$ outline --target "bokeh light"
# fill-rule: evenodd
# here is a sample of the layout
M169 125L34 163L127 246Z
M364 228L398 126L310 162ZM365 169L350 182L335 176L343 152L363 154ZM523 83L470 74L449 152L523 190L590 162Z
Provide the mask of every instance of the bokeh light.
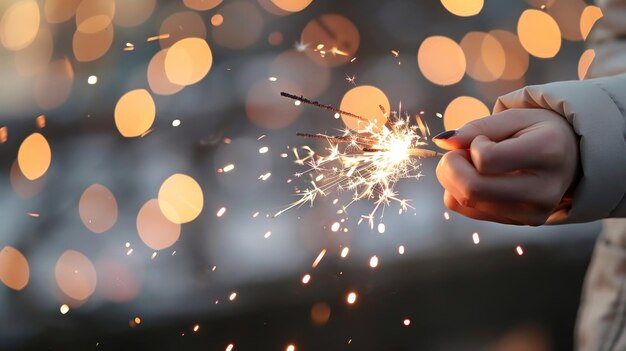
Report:
M588 5L590 6L585 7L581 15L580 20L580 29L581 35L583 39L587 39L588 36L595 23L604 16L600 7L592 5Z
M433 83L444 86L455 84L462 79L466 69L466 60L462 48L453 40L447 37L441 36L431 36L424 40L419 48L417 58L418 65L422 73L427 79Z
M49 29L42 27L39 31L33 42L30 45L23 49L15 52L15 63L17 71L22 75L27 76L31 76L43 72L49 63L53 52L53 40L52 35Z
M266 11L271 14L273 15L280 16L286 16L292 13L292 12L287 11L283 10L273 3L272 0L258 0L259 5Z
M301 94L300 88L294 84L289 82L285 78L275 82L265 81L260 81L253 84L246 97L246 115L251 122L260 127L267 129L277 129L286 127L295 121L302 111L302 107L285 101L280 95L281 90L295 94Z
M115 24L124 27L132 27L137 26L145 22L153 14L156 4L156 0L117 0L115 3L116 6L115 13L113 20Z
M331 314L331 310L330 306L326 303L321 302L313 305L311 309L311 319L314 324L320 326L325 325L329 319Z
M223 0L183 0L184 5L191 9L200 11L204 11L212 9L216 7L221 4Z
M216 14L212 16L210 21L212 25L216 27L222 25L224 21L224 17L220 14Z
M586 79L588 72L589 69L595 57L595 51L592 49L588 49L584 51L579 60L578 67L578 78L581 80Z
M517 80L523 77L527 71L529 66L529 55L522 46L517 35L511 32L503 30L493 30L488 33L498 41L504 50L505 56L505 67L500 79L507 80Z
M100 58L107 53L113 43L114 33L113 25L110 24L102 30L91 32L75 31L72 42L73 53L78 62L88 62L96 60Z
M71 19L75 15L76 11L82 0L45 0L44 5L44 14L45 18L48 23L55 24L65 22Z
M561 45L561 33L557 22L548 14L539 10L530 9L523 12L518 21L517 30L520 41L522 45L528 53L539 58L552 58L559 52Z
M111 258L106 258L97 262L98 282L97 287L97 291L99 295L111 301L118 302L127 302L132 300L139 294L141 285L141 271L137 272L137 268Z
M274 5L283 10L289 12L298 12L303 10L311 4L313 0L271 0Z
M335 67L348 63L357 53L360 43L360 35L356 26L346 17L336 14L324 14L310 21L303 30L300 41L302 45L308 45L304 50L309 57L316 63L324 66Z
M165 69L165 59L169 49L163 49L156 53L151 60L147 69L147 78L149 86L153 93L161 95L171 95L177 93L182 90L185 86L172 83L167 77Z
M199 38L206 39L207 32L205 24L201 16L197 13L189 11L183 11L168 16L162 23L160 27L159 34L163 36L160 40L161 48L168 48L181 39L190 38Z
M228 3L221 7L220 12L224 19L223 24L212 29L212 36L215 42L221 46L231 49L242 49L251 46L259 39L263 32L263 18L257 6L252 3L237 0Z
M268 43L273 46L275 46L280 45L283 41L283 35L281 32L275 31L273 32L271 32L268 36Z
M582 13L587 5L584 0L556 0L553 5L547 9L547 13L556 21L560 29L563 38L570 41L581 41L583 38L580 28L580 22Z
M94 184L85 189L80 198L78 208L80 217L84 225L91 231L95 233L102 233L110 229L116 223L118 215L118 208L116 199L112 192L107 188L100 184Z
M213 58L211 50L208 44L204 39L198 38L187 38L179 41L170 47L166 54L164 65L165 71L167 78L172 84L184 86L194 84L201 80L208 74L213 62Z
M34 84L34 93L36 101L39 107L44 110L49 110L61 106L67 99L70 95L74 80L74 73L72 65L68 58L63 58L58 60L52 61L42 73L37 75Z
M202 210L204 202L203 192L198 183L190 176L178 173L171 176L164 181L159 189L158 198L158 204L164 216L171 222L180 224L189 222L193 220L199 215Z
M14 290L21 290L28 284L30 276L30 270L28 262L24 255L20 251L13 247L9 246L4 246L0 252L0 280L8 287Z
M444 128L447 130L452 130L457 129L469 122L473 120L488 116L490 115L490 111L484 103L477 99L469 96L460 96L451 101L445 110L443 118L444 118Z
M12 5L5 11L0 20L0 40L5 48L12 50L19 50L24 48L34 41L39 30L40 22L40 11L38 3L34 0L18 1Z
M97 274L94 266L90 260L86 256L79 252L74 250L66 250L60 257L56 263L54 271L57 285L64 294L72 299L79 301L83 301L90 297L96 289L97 281Z
M42 176L34 180L30 180L24 176L19 167L17 160L12 163L10 174L10 182L13 190L20 198L27 199L31 198L38 194L42 190L46 183L46 177Z
M168 220L164 215L160 207L157 199L151 199L144 204L139 211L136 221L136 225L139 236L144 243L153 250L161 250L170 247L179 239L181 231L181 225ZM169 212L175 209L168 209ZM169 206L166 202L164 206Z
M276 77L281 80L286 80L290 83L296 85L299 93L309 98L313 98L317 97L327 89L331 80L331 73L329 68L317 65L309 60L306 55L295 50L288 50L279 55L272 63L269 70L269 76Z
M26 138L19 147L17 162L22 173L28 180L34 180L44 175L50 166L51 160L51 149L45 137L39 133L33 133Z
M85 33L94 33L102 31L111 25L116 11L115 0L83 0L77 8L75 18L77 31Z
M366 85L364 86L358 86L353 88L346 93L341 100L340 109L344 111L349 112L368 119L369 123L379 128L386 124L387 118L381 110L381 105L388 115L391 112L390 107L390 102L383 91L373 86ZM368 126L367 122L362 121L352 117L341 114L341 117L345 125L352 130L365 130Z
M484 4L484 0L441 0L441 2L446 9L451 13L455 15L464 17L473 16L479 13L482 9Z
M476 80L484 82L488 82L496 80L500 78L504 72L506 63L506 58L504 48L497 39L489 34L481 32L468 32L461 41L460 45L463 50L466 61L466 71L469 76Z
M119 99L116 105L114 115L115 123L120 134L126 137L136 137L141 135L150 129L154 121L156 113L156 109L154 101L149 92L144 89L136 89L128 92Z

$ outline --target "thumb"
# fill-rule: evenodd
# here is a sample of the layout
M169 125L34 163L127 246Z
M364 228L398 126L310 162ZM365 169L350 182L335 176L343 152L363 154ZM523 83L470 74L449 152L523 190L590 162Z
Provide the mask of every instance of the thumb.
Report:
M528 110L520 109L511 109L486 117L469 122L457 130L451 130L445 131L437 135L432 138L436 145L444 149L450 150L455 149L469 149L472 142L479 135L485 136L490 140L494 142L498 142L511 137L520 131L538 122L534 113L528 113Z

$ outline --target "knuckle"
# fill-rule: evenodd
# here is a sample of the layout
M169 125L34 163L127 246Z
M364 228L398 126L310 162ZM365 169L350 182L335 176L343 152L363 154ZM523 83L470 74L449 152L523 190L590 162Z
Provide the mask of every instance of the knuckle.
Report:
M476 152L475 166L479 171L484 172L488 171L493 168L493 164L497 164L496 156L493 151L492 145L487 145L482 148Z

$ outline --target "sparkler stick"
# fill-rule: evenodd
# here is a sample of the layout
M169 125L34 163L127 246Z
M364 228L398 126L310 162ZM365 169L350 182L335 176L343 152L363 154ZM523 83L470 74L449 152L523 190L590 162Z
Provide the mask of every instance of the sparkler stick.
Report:
M360 120L365 121L369 121L368 119L358 115L349 112L343 111L332 106L328 105L322 104L316 101L312 101L303 97L304 96L299 96L291 94L285 92L281 92L280 95L291 99L299 101L303 103L311 105L334 112Z

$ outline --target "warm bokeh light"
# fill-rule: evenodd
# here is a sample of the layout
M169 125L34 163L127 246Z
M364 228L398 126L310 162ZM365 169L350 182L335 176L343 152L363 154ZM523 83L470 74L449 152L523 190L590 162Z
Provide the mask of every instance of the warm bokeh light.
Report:
M137 26L145 22L153 14L156 4L156 0L126 0L122 1L118 0L114 3L116 4L115 15L113 19L115 24L124 27L132 27Z
M39 133L33 133L26 138L19 147L17 162L22 173L28 180L34 180L44 175L50 166L51 160L51 149L45 137Z
M289 12L298 12L303 10L311 4L313 0L271 0L274 5L283 10Z
M211 50L208 44L204 39L198 38L187 38L179 41L170 47L166 54L164 65L165 71L167 78L172 84L184 86L194 84L201 80L208 74L213 62L213 58Z
M520 17L517 26L517 32L522 45L528 53L539 58L552 58L559 52L561 45L561 33L557 22L548 14L539 10L530 9L524 11Z
M504 50L505 56L505 67L500 79L507 80L517 80L524 76L528 69L529 63L529 56L522 46L517 35L511 32L503 30L493 30L488 33L496 39L497 39Z
M74 78L74 73L72 65L68 58L64 58L54 61L52 61L42 73L37 75L34 84L34 92L35 98L39 107L44 110L49 110L61 106L67 99L70 95L73 86Z
M174 223L186 223L192 221L199 215L202 210L204 202L203 192L198 183L190 176L178 173L171 176L164 181L159 189L158 198L158 204L164 216L170 221Z
M138 233L142 241L149 247L154 250L161 250L170 247L179 239L181 231L181 225L168 220L164 215L160 207L157 199L151 199L144 204L137 215L136 225ZM163 206L169 206L166 202ZM167 209L171 212L175 209Z
M82 0L45 0L44 5L44 14L45 18L48 23L55 24L65 22L71 19L75 14L78 7Z
M356 54L360 45L360 35L356 26L346 17L336 14L324 14L310 21L304 28L301 36L300 43L308 46L302 48L311 59L318 64L325 66L334 67L348 63Z
M99 32L110 26L116 11L116 5L115 0L83 0L77 8L75 18L77 31L85 33L94 33Z
M341 100L340 109L344 111L349 112L368 119L370 123L380 128L386 123L387 118L381 110L381 105L388 115L391 112L390 107L390 103L384 92L376 87L367 85L365 86L358 86L348 91ZM361 130L365 130L368 126L367 122L356 119L342 114L341 118L346 126L351 129L356 131Z
M582 13L587 5L584 0L558 0L545 11L557 22L563 38L570 41L579 41L583 39L580 29L580 22Z
M18 164L17 160L12 163L10 174L10 180L11 186L14 191L20 198L27 199L31 198L38 194L42 190L46 183L46 177L44 176L38 178L34 180L30 180L25 177L21 171Z
M183 0L184 5L191 9L200 11L204 11L212 9L221 4L223 0Z
M251 46L259 39L263 32L263 18L259 9L255 4L242 1L237 0L229 2L219 9L225 20L222 25L213 28L212 32L212 36L215 42L221 46L231 49L242 49Z
M453 130L459 128L470 121L490 115L490 111L484 103L475 98L467 96L460 96L449 103L444 113L444 128L447 130Z
M291 14L292 14L292 12L286 11L281 9L272 2L272 0L258 0L259 5L270 14L278 16L285 16Z
M149 92L144 89L136 89L128 92L121 97L116 104L114 115L116 127L124 137L136 137L141 135L151 128L155 118L156 112L155 102Z
M584 51L579 60L578 67L578 77L581 81L587 77L588 71L595 57L595 51L592 49L588 49Z
M62 292L69 297L75 300L81 301L85 300L92 295L95 290L97 282L97 274L95 268L90 260L86 256L79 252L74 250L66 250L60 257L56 263L55 268L55 278L57 285Z
M21 75L30 76L43 72L49 64L53 51L53 38L49 29L42 27L39 31L33 42L27 47L19 51L15 52L15 63L17 70Z
M273 46L275 46L280 45L283 41L283 35L281 32L273 31L275 32L271 32L268 36L268 43Z
M73 53L78 62L88 62L96 60L100 58L106 54L112 45L114 36L114 28L112 24L99 31L91 32L75 31L72 42Z
M484 82L488 82L496 80L500 78L504 72L506 63L506 58L504 48L497 39L489 34L481 32L468 32L461 41L460 45L463 50L466 60L466 71L469 76L476 80Z
M287 81L297 86L298 92L308 98L315 98L322 94L328 87L331 81L331 73L329 68L323 66L317 65L308 59L306 55L295 50L288 50L279 55L271 64L268 75L272 77L279 77L278 79ZM315 79L310 78L315 77ZM287 103L287 101L282 102Z
M311 321L316 325L321 326L327 323L329 319L331 314L331 310L330 306L326 303L321 302L313 305L311 309Z
M175 84L169 81L165 69L165 59L169 49L163 49L155 54L148 65L147 74L147 78L149 86L153 93L161 95L171 95L177 93L182 90L184 86Z
M585 7L581 15L580 22L580 30L582 38L586 40L595 23L604 16L600 7L591 5Z
M116 199L112 192L107 188L100 184L93 184L84 191L80 198L78 208L80 217L84 225L91 231L95 233L102 233L110 229L116 223L118 215L118 208Z
M466 60L462 48L453 40L447 37L441 36L431 36L423 41L418 50L417 59L418 65L422 73L427 79L433 83L444 86L455 84L462 79L466 69Z
M280 92L285 91L297 94L301 94L298 86L283 79L274 83L266 80L255 83L250 89L246 97L246 113L249 120L257 126L267 129L277 129L286 127L295 121L302 111L302 106L297 106L281 97Z
M212 16L210 21L212 25L216 27L222 25L224 21L224 17L220 14L216 14Z
M450 12L455 15L464 17L473 16L479 13L482 9L484 4L484 0L441 0L441 2L446 9Z
M14 290L21 290L29 283L30 271L28 262L24 255L20 251L13 247L9 246L4 246L0 252L0 280L8 287Z
M19 50L24 48L31 44L35 39L39 30L40 24L40 11L38 3L33 0L22 1L16 2L5 10L0 21L0 41L4 47L10 50Z
M130 301L136 297L139 293L142 281L142 275L137 273L137 268L132 266L113 258L106 258L97 262L98 281L97 292L99 295L111 301L118 302L125 302Z
M6 126L2 126L1 128L0 126L0 144L6 143L6 142L8 139L8 129Z
M168 48L181 39L190 38L199 38L206 39L207 32L205 24L201 16L197 13L189 11L183 11L168 16L162 23L159 30L159 35L168 35L160 39L161 48Z

